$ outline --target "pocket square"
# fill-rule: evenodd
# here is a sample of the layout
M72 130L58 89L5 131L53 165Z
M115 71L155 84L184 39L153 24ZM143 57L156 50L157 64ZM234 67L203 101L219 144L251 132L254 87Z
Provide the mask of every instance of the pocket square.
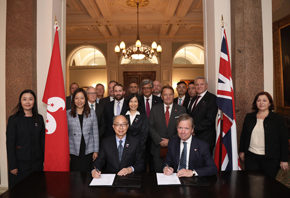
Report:
M179 116L174 117L177 118L179 118Z

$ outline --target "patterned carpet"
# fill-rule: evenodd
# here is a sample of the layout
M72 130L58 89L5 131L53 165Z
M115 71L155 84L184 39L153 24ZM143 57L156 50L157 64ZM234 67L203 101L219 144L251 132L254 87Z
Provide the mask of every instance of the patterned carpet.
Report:
M290 187L290 170L287 172L289 173L285 174L284 175L283 170L280 169L276 177L276 180L287 186L289 189ZM289 164L290 164L290 160L289 159L288 164ZM289 165L289 169L290 169L290 166L290 165Z

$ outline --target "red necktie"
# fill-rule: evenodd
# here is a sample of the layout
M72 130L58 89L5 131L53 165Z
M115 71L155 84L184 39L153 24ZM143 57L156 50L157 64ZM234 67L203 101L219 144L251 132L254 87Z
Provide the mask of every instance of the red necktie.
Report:
M166 107L165 117L166 123L167 128L168 127L169 119L169 108L171 107L167 106Z
M149 119L150 111L150 106L148 100L149 100L147 97L146 102L146 113Z
M196 99L192 108L191 113L192 113L198 101L201 96L197 96L197 99Z

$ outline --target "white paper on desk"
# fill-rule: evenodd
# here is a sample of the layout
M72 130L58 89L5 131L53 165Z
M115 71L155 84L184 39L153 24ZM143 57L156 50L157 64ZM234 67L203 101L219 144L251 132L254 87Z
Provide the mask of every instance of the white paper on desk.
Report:
M99 178L93 178L89 186L112 186L114 179L116 174L101 174L101 177Z
M157 184L160 185L175 185L179 184L179 185L181 184L179 179L176 175L176 173L174 173L170 175L165 175L162 173L156 173L157 180Z

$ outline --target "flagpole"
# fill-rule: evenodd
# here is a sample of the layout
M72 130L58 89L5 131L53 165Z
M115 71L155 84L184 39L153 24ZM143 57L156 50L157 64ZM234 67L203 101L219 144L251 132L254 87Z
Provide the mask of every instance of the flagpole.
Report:
M220 133L219 135L220 143L219 147L220 145L219 152L220 152L219 155L219 169L221 172L222 168L222 153L223 135L222 137L223 131L223 112L224 111L220 110L220 115L221 113L220 118L221 118L220 121ZM222 14L221 19L222 28L224 28L224 25L223 16Z

